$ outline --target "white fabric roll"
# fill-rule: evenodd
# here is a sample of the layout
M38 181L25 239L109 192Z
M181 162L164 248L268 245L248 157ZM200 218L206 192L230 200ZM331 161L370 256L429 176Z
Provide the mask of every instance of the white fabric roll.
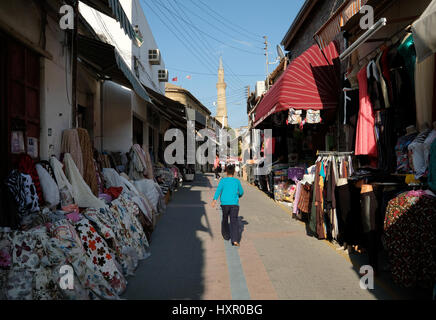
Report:
M98 209L107 207L104 202L94 196L90 188L86 183L81 175L70 154L66 153L64 157L66 175L72 186L73 194L76 203L79 207L88 208L93 208Z
M55 208L60 202L60 194L59 189L56 183L50 175L46 169L37 163L36 168L39 178L44 200L50 208Z

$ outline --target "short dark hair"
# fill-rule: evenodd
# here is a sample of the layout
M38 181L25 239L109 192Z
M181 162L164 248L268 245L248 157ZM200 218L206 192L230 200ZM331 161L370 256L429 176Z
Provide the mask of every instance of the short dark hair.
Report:
M234 175L235 171L235 166L233 165L228 165L226 168L226 173L229 175Z

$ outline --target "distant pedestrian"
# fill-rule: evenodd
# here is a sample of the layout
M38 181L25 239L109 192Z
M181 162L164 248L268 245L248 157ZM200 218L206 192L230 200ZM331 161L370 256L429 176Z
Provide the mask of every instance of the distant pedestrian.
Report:
M221 229L223 238L226 240L230 239L233 246L240 246L239 241L240 241L238 216L239 212L239 198L243 196L244 191L240 182L238 179L234 178L235 170L235 165L229 165L226 167L227 177L220 180L219 184L212 202L211 206L215 208L218 198L220 198L222 211L222 225ZM229 217L230 219L230 226L229 223Z
M215 158L214 166L215 180L216 180L220 179L220 174L219 174L221 171L221 166L220 161L218 155L216 155L216 160Z

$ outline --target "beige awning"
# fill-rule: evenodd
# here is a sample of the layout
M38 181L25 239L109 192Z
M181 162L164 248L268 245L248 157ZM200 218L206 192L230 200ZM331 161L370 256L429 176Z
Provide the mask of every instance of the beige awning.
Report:
M412 26L412 30L414 41L417 57L418 63L424 60L428 57L436 52L436 0L433 0L418 20L415 21Z
M367 0L347 0L344 4L340 6L324 25L315 33L314 37L317 43L323 51L337 35L341 32L341 28L355 15L359 12L364 5L369 1Z

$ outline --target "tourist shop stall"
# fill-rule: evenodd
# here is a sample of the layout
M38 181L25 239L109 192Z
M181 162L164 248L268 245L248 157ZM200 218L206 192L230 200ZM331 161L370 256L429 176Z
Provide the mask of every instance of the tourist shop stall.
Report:
M369 30L361 30L359 21L350 10L355 1L347 1L314 36L323 52L336 39L343 39L337 43L348 43L347 47L341 48L342 77L342 90L338 114L338 146L341 151L355 152L349 162L348 176L341 176L340 167L334 159L317 161L310 205L310 230L320 239L334 239L343 245L345 250L367 250L369 264L377 271L389 269L394 280L402 286L432 287L436 280L436 241L436 201L434 183L434 161L436 144L435 101L435 52L421 42L431 43L431 34L421 38L419 33L425 20L435 9L435 1L419 1L415 3L404 1L362 2L374 6L376 22ZM381 265L379 259L387 254L387 262Z
M15 147L16 159L6 181L1 183L1 191L6 195L1 206L2 224L0 228L0 299L50 300L55 299L118 299L127 287L126 277L134 274L139 261L150 257L150 239L157 219L166 209L165 195L176 188L181 172L175 167L151 162L150 155L138 145L133 145L129 153L109 152L100 153L94 150L87 130L79 128L64 131L62 137L62 152L60 158L53 156L45 162ZM62 266L70 267L74 280L74 289L62 290L59 286ZM13 142L13 146L21 145ZM10 139L16 139L17 134Z

